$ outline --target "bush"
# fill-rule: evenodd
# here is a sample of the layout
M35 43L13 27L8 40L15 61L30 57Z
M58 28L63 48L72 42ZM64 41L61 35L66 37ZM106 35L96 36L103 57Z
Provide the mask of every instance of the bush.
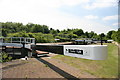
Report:
M12 57L7 54L8 53L3 52L1 53L0 54L0 62L7 62L12 60Z

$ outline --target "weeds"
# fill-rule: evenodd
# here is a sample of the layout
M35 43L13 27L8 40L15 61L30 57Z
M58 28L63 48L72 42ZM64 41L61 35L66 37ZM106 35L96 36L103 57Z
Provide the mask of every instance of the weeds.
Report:
M5 62L11 61L12 60L12 56L9 56L7 53L3 52L1 53L0 54L0 63Z

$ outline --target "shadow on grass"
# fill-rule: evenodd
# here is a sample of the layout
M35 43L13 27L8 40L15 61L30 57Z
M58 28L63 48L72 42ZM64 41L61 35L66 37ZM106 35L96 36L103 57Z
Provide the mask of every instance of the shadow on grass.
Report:
M52 64L40 58L36 58L37 60L43 63L52 69L59 74L65 78L69 80L81 80L72 75L64 71Z

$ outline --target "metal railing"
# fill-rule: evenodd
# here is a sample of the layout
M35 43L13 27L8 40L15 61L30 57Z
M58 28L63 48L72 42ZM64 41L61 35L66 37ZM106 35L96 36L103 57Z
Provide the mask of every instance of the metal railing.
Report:
M1 36L0 41L0 43L20 43L31 44L35 44L35 38L31 38L19 37L4 37L2 38Z

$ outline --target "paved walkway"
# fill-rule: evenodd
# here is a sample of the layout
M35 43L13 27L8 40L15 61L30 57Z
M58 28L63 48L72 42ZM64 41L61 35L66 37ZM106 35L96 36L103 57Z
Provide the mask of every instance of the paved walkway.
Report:
M72 42L59 42L57 43L38 43L35 45L61 45L68 44L72 44Z

